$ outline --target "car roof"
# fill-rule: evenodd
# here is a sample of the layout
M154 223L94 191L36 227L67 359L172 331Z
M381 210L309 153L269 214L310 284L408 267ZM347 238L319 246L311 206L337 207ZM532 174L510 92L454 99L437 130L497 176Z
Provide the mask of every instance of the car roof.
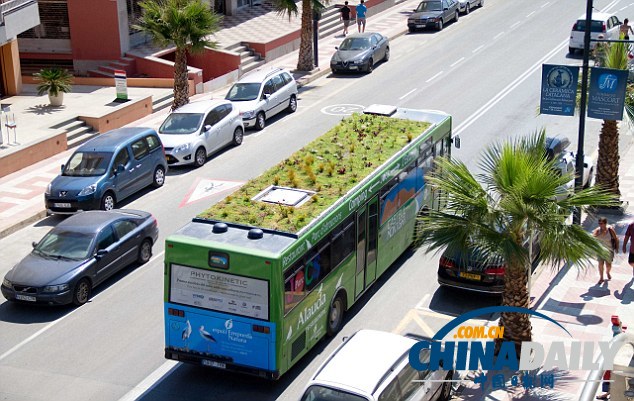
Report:
M260 83L264 81L267 77L272 76L285 70L281 68L277 67L273 67L267 68L258 69L249 73L244 75L237 83Z
M96 233L103 227L123 217L141 218L149 216L148 212L133 210L114 210L108 211L92 210L74 214L58 224L54 229L57 230L69 230L86 233Z
M364 33L356 33L348 35L346 38L353 38L357 37L364 38L369 38L373 35L377 33L375 32L366 32Z
M177 110L173 111L173 113L202 113L206 112L211 109L223 104L230 104L228 100L217 98L219 99L210 99L191 102L178 108Z
M126 127L109 131L94 138L79 147L77 151L83 152L98 151L105 151L112 152L124 147L128 143L149 134L157 134L154 129L147 127Z
M322 384L335 387L340 386L344 388L353 388L366 394L372 394L393 366L403 358L417 341L411 338L387 332L371 330L360 330L337 349L321 367L314 376L310 384Z
M608 19L612 17L614 15L609 13L596 12L592 12L592 20L599 21L599 20L603 21ZM582 14L578 19L579 20L585 20L586 18L586 14Z

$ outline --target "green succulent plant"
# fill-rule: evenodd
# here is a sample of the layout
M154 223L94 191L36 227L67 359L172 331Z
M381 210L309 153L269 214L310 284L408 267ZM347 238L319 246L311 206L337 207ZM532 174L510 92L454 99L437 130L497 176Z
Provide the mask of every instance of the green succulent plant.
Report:
M34 74L35 78L39 83L37 87L38 95L42 95L46 93L57 97L60 92L65 93L69 93L71 90L72 85L71 85L73 76L67 70L60 68L45 68Z

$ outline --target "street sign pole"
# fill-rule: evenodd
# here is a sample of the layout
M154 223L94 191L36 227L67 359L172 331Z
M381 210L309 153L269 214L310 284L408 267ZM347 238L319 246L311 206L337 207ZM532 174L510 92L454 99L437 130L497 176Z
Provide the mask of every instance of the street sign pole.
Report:
M583 185L584 157L584 142L585 130L586 106L588 86L589 64L589 58L590 48L592 12L593 6L593 0L587 0L586 15L584 35L584 49L583 54L582 77L579 122L578 145L576 160L575 192L581 191ZM573 213L573 224L581 224L581 209L577 206Z

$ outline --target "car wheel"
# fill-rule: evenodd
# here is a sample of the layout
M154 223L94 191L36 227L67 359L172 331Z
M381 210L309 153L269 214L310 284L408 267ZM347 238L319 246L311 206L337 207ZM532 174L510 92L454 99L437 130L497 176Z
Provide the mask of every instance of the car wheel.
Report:
M342 295L337 295L332 304L328 313L327 330L327 334L332 337L341 330L343 324L343 320L345 309L345 304Z
M569 47L569 53L570 55L574 55L575 53L575 49L571 47Z
M261 130L265 128L266 123L265 120L265 116L263 112L259 112L256 117L256 120L255 127L257 130Z
M383 59L386 63L389 60L390 56L390 49L391 48L387 47L385 52L384 59Z
M455 23L456 22L458 22L459 16L459 12L456 10L454 18Z
M194 163L196 167L200 167L204 165L206 163L207 157L206 149L204 147L200 147L195 151Z
M90 297L91 289L91 285L89 281L84 278L79 281L75 286L73 293L73 303L77 306L83 305L87 302Z
M157 166L154 172L153 181L153 185L155 188L159 188L164 185L165 181L165 171L164 167L160 166Z
M414 33L415 32L415 28L410 26L409 28L408 26L408 29L410 33Z
M243 135L244 137L243 129L240 127L236 127L235 131L234 129L233 140L233 144L236 146L240 146L243 141Z
M468 2L466 5L465 12L465 14L469 14L470 12L470 6Z
M294 113L297 109L297 99L295 95L291 95L289 102L289 105L287 109L289 113Z
M371 73L373 70L373 68L374 62L372 58L370 58L366 67L366 71L367 73Z
M440 401L449 401L451 397L452 387L452 382L448 381L445 381L442 385L441 393L439 398L437 399ZM451 371L446 375L445 380L452 380L453 376L453 371Z
M101 200L101 210L108 211L113 210L116 202L115 199L114 195L112 192L108 191L103 196Z
M149 239L145 239L142 243L139 249L138 257L137 258L137 262L141 265L146 263L151 259L152 253L152 241Z
M440 19L437 24L437 31L441 31L443 28L443 21L444 20Z

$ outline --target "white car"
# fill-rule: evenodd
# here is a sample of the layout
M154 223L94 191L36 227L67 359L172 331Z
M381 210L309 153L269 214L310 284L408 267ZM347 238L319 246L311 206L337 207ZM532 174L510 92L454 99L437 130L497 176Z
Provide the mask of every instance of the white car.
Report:
M471 10L472 10L476 7L482 7L484 4L484 0L458 0L459 6L458 8L460 13L469 14Z
M401 400L416 401L449 400L452 388L450 380L453 376L453 371L416 371L409 363L409 351L418 340L391 333L371 330L360 330L341 344L318 369L308 383L300 401L356 401ZM421 360L429 358L429 348L421 351Z
M621 23L616 16L607 13L593 12L592 14L591 33L591 39L598 39L601 34L605 40L615 40L619 39L619 30ZM572 28L569 41L569 53L572 54L577 50L583 51L584 47L585 23L586 16L584 14L576 21ZM589 47L593 50L596 45L596 42L591 42Z
M229 101L222 99L214 99L188 103L169 114L160 127L158 133L163 144L168 165L182 165L193 164L197 167L204 165L208 156L230 144L238 146L242 143L244 132L242 119L237 108Z

